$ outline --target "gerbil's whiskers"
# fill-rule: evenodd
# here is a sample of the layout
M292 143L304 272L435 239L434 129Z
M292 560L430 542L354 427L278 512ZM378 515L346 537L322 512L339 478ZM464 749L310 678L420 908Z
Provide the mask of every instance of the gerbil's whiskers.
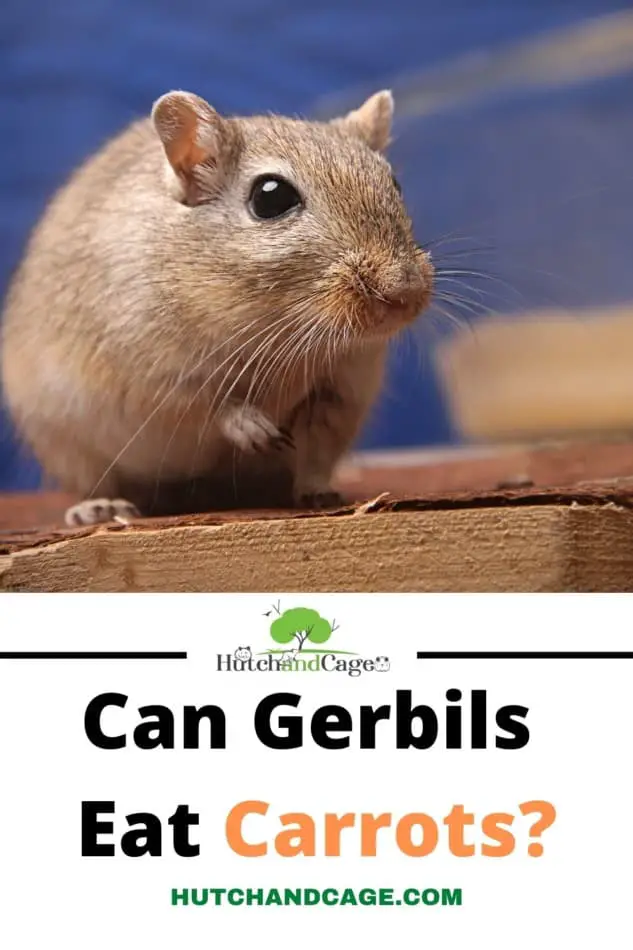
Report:
M180 386L196 374L222 347L227 345L225 340L221 345L216 347L210 352L205 353L186 373L180 374L173 384L162 397L108 465L104 472L94 486L91 493L93 497L103 482L113 470L121 459L173 395Z
M239 362L239 353L233 361L226 372L222 381L216 389L216 394L208 408L201 428L198 434L198 444L192 466L194 466L199 455L210 420L219 416L224 410L240 380L257 361L260 354L266 354L277 339L287 331L288 327L287 317L280 317L270 325L266 326L252 337L250 342L260 341L254 352L249 355L244 365L226 392L223 392L226 383L235 370ZM235 466L237 447L234 447L233 457ZM216 403L221 395L220 404ZM247 405L247 398L243 404ZM235 469L233 475L235 481Z
M283 336L288 330L288 324L287 317L283 317L273 324L273 329L281 324L280 329L276 333L267 335L255 350L249 357L245 364L227 391L223 396L221 401L216 410L217 414L221 413L226 405L240 380L253 366L257 364L257 360L261 355L265 355L276 340ZM222 392L225 383L229 374L226 374L222 384L218 388L218 392ZM210 408L209 413L213 411L215 399ZM268 327L265 329L269 330L272 328Z
M487 294L492 297L492 294L482 288L475 288L470 285L465 285L463 280L457 280L460 278L469 277L475 279L489 281L500 286L505 288L514 295L521 296L513 286L503 279L497 276L484 271L462 268L446 268L438 265L435 272L435 282L454 282L466 287L481 295Z
M265 357L277 339L287 333L289 328L293 327L296 320L289 321L285 315L254 335L253 340L261 339L254 352L250 354L244 365L226 392L224 392L225 385L239 362L239 356L233 360L222 381L216 390L216 394L207 411L203 425L199 433L196 457L198 456L209 422L213 415L217 416L221 414L229 401L239 382L257 363L258 358ZM221 399L219 405L217 400L220 395Z
M268 392L273 388L275 372L281 367L282 372L274 387L278 391L279 397L277 407L278 414L281 408L281 400L286 390L286 385L291 383L291 374L295 366L295 361L303 348L307 346L307 339L312 320L306 319L303 310L295 315L293 326L298 323L295 329L283 342L280 348L258 367L254 372L252 383L246 398L247 403L251 398L255 403L261 397L266 398Z
M227 363L232 362L223 381L224 382L239 360L240 355L248 345L270 330L268 326L253 334L251 325L247 325L240 328L213 350L206 359L209 359L233 342L246 334L250 334L236 349L232 350L226 358L209 373L205 377L190 399L177 421L163 451L155 482L155 493L159 490L161 476L167 455L180 426L205 388L210 384L214 377ZM202 442L202 435L199 434L197 451L189 473L193 475ZM206 429L210 413L209 409L202 428L203 434ZM283 322L281 317L272 328Z
M100 486L124 455L168 401L180 385L193 375L212 357L213 353L204 356L192 367L184 377L179 376L175 382L168 390L151 411L146 418L130 437L108 466L92 489L91 495L94 496Z

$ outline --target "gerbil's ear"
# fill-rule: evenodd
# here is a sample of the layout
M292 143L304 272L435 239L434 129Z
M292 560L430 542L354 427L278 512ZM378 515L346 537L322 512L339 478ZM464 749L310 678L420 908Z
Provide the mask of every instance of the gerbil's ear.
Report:
M179 91L173 91L164 95L154 103L151 115L154 126L161 141L168 161L182 186L180 197L193 205L210 196L217 187L218 175L229 160L232 139L229 124L203 99L191 93Z
M369 147L377 151L382 151L389 145L394 109L394 101L391 91L384 90L371 96L357 109L349 113L345 117L335 120L336 124L364 140Z

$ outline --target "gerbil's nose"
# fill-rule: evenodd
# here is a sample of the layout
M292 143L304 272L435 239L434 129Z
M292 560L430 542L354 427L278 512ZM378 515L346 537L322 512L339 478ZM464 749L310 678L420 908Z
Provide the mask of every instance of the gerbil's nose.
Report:
M329 298L337 314L346 312L346 307L340 308L340 303L346 302L354 314L359 327L371 332L395 332L398 328L415 319L429 304L433 290L434 270L427 252L414 248L400 247L397 254L386 252L384 246L346 253L344 257L331 265L327 273L331 286Z
M383 292L378 295L385 303L395 306L408 304L412 298L416 298L425 291L425 285L421 274L414 274L397 281L389 282L384 288Z
M378 297L388 304L394 307L403 307L426 302L431 292L433 277L433 270L427 255L422 253L413 261L395 270L389 271L385 274L380 288L376 288Z

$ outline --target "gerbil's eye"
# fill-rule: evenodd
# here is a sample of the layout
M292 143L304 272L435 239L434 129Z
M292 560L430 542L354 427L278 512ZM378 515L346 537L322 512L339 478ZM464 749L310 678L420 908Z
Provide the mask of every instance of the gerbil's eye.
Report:
M260 219L272 219L280 217L302 204L302 199L295 187L286 180L277 176L268 175L259 177L253 184L250 197L250 206L254 216Z
M395 188L398 193L398 194L402 194L402 188L399 182L396 177L392 175L392 181Z

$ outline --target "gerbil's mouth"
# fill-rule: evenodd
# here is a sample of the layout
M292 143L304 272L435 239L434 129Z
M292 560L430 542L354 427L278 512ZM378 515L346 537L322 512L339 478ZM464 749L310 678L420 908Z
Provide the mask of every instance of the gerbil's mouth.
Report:
M433 289L433 269L428 255L424 254L407 267L402 269L396 279L389 275L380 282L370 283L363 302L367 331L371 333L394 333L415 320L430 303Z
M332 319L345 325L348 330L361 337L383 337L393 335L415 320L430 303L433 289L434 268L426 251L416 250L402 260L378 254L351 253L327 270L325 281L327 303L325 309Z
M376 300L366 305L363 321L364 325L363 329L367 334L381 336L394 334L415 320L423 311L430 301L430 292L423 298L418 298L414 301L408 300Z

